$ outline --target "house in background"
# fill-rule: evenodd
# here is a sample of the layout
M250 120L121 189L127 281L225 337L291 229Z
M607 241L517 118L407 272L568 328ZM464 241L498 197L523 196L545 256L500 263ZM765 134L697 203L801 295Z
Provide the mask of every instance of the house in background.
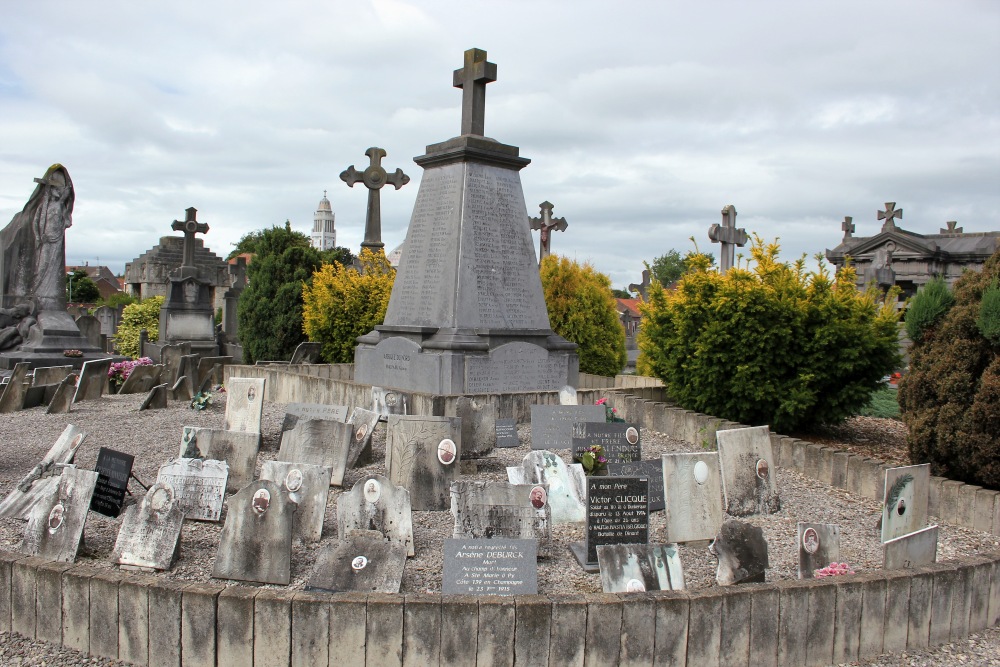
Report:
M122 292L122 284L119 278L106 266L90 266L89 262L84 265L66 266L66 272L71 273L78 271L84 271L87 275L96 285L102 299L106 299L114 294Z

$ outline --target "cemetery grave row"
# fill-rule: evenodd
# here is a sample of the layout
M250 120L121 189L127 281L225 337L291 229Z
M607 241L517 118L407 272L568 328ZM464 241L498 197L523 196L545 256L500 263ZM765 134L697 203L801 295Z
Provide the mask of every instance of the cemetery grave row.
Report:
M403 538L404 548L415 552L415 558L406 563L400 578L403 591L424 590L442 590L445 584L441 574L448 569L450 548L446 540L453 539L453 533L457 519L447 511L417 511L412 514L414 537L409 545ZM550 535L548 545L539 540L539 552L546 555L538 563L537 578L539 590L546 591L562 590L568 581L579 591L597 591L601 589L600 577L584 574L567 547L572 543L586 543L591 532L579 524L557 522L550 513ZM842 516L843 508L837 512L822 511L813 516L797 515L802 522L812 521L805 529L791 524L798 531L793 535L781 524L787 524L787 514L782 514L779 521L772 521L766 516L751 517L750 520L761 524L765 530L772 561L778 560L778 568L774 562L768 574L769 580L786 576L796 576L799 568L799 553L805 537L800 533L812 527L815 534L809 532L809 544L817 535L821 544L829 543L829 529L824 533L824 524L837 524L838 513ZM319 548L331 552L330 545L336 546L338 520L333 512L348 489L358 483L385 473L384 461L386 449L385 436L386 424L376 430L371 461L358 468L344 470L344 492L335 487L329 488L330 493L323 507L326 527ZM547 452L528 448L532 426L523 423L515 428L521 444L515 449L498 449L479 464L480 472L475 475L460 475L459 479L473 481L479 485L513 482L509 468L524 470L524 457L545 456ZM685 582L688 587L701 587L714 584L715 576L714 558L708 555L705 544L682 544L666 560L672 563L683 563L683 569L675 568L672 577L668 567L665 581ZM185 534L194 533L197 554L190 553L187 536L181 540L180 560L175 568L178 574L188 578L194 569L207 579L212 570L213 558L217 567L216 544L202 546L203 538L219 540L226 530L222 525L199 525L189 530L190 520L184 527ZM881 566L880 550L872 547L870 531L861 526L846 526L840 521L840 529L846 534L840 555L858 568L866 569ZM98 561L122 550L114 547L115 539L108 539L115 524L108 525L99 518L87 524L87 547ZM289 580L293 587L309 586L309 575L316 566L318 550L291 549L289 567L292 576ZM264 474L267 467L275 465L273 448L280 437L280 427L265 437L266 446L260 457L259 468L253 469L261 478L287 480L287 471L283 477L281 471ZM665 512L654 511L649 514L647 527L649 540L655 544L664 544L663 549L672 549L665 542L671 535ZM643 432L643 455L648 459L667 450L689 449L686 444L672 443L658 435ZM289 431L310 421L307 416L295 415L296 406L289 406L288 411L295 419L289 420L280 406L267 406L273 422L278 421L279 412L283 423L290 424ZM639 558L652 558L651 562L663 561L665 553L660 551L658 556L651 556L647 553L613 556L620 571L623 563L635 565ZM263 483L250 494L250 512L253 512L254 495L258 498L267 495L272 502L281 497L283 492L275 492L273 488ZM184 446L182 428L176 428L174 446L165 452L167 458L176 457ZM550 484L546 484L546 490L549 512L555 512L558 505ZM547 455L552 459L559 459L565 467L569 460L569 449L556 451L557 456ZM533 488L530 484L540 480L531 480L522 497L526 497L526 504L530 505ZM870 509L864 514L869 518L864 522L873 526L878 514ZM860 541L870 543L861 549L870 552L867 556L858 556L859 549L855 544ZM226 431L219 428L217 413L215 422L207 432L214 434ZM390 489L393 483L385 476L379 482L382 489ZM588 483L610 483L612 478L589 478ZM478 503L483 507L499 507L504 506L491 501ZM787 477L794 478L795 474L781 471L783 488ZM451 424L452 433L460 443L460 437L455 431L459 425ZM428 454L437 459L442 453L436 449ZM116 398L103 400L116 403L131 399ZM146 472L141 475L150 481L156 477ZM276 509L281 513L280 502L267 510ZM788 503L788 495L782 490L782 500ZM530 522L531 510L526 507L521 512L526 512ZM455 497L454 488L449 488L450 496ZM792 555L781 555L779 561L777 555L786 551ZM645 587L654 583L640 580ZM792 498L795 502L799 499L793 490ZM406 418L392 417L397 423ZM755 462L754 475L760 474ZM510 523L511 515L502 519ZM169 570L164 576L171 576L174 572ZM358 534L358 539L363 540L366 536ZM633 577L622 583L627 586ZM10 531L5 526L4 536ZM161 510L165 502L161 497ZM233 391L228 398L233 401ZM692 477L698 478L695 470ZM327 586L313 586L322 589Z

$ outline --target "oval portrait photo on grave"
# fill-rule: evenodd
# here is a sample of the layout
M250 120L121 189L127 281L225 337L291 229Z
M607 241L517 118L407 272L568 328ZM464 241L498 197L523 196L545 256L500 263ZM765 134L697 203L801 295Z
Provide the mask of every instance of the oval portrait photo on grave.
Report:
M391 407L395 406L397 401L397 396L393 393L390 392L385 394L385 405Z
M256 390L254 386L250 386L247 391L247 399L251 402L255 401L256 394Z
M811 554L815 553L819 547L819 538L816 530L812 528L808 528L804 531L802 541L804 550L808 553Z
M355 430L355 442L362 442L367 435L368 431L368 424L362 424Z
M545 505L547 501L547 493L545 488L541 486L534 486L531 490L529 496L532 506L538 509L542 509Z
M637 579L633 578L628 581L626 585L626 592L645 592L646 590L645 586L643 582Z
M901 516L905 513L906 509L906 503L905 499L900 499L897 504L896 509L897 515Z
M368 559L364 556L356 556L352 561L351 566L354 571L359 571L365 568L368 563Z
M284 482L285 488L294 493L301 489L303 482L303 476L301 470L297 469L292 469L286 474Z
M151 510L155 512L161 512L173 502L173 488L167 485L154 485L150 494L150 500L149 502Z
M52 534L56 533L63 523L65 510L63 503L58 503L51 510L48 517L48 532Z
M376 503L379 499L381 495L381 485L376 479L368 479L363 488L363 492L365 499L368 503Z
M445 438L439 443L437 451L437 457L440 463L444 465L449 465L455 461L457 449L453 440Z
M71 443L71 447L75 448L79 446L84 438L84 434L80 433L75 436Z
M703 461L697 461L694 466L693 471L694 478L697 484L702 485L707 481L709 474L709 469L707 464Z
M255 493L252 499L252 509L258 514L263 514L268 510L270 499L269 490L261 488Z
M625 435L627 440L629 444L636 444L639 439L639 433L635 427L630 426L626 430Z
M769 466L766 460L760 458L755 465L757 477L763 480L767 479L769 472Z

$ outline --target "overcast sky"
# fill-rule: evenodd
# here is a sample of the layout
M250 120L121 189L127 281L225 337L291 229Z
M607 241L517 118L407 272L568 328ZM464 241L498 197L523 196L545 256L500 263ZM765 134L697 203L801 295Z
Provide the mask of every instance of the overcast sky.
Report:
M498 68L498 80L487 87L486 135L517 147L533 162L520 173L529 215L538 216L538 203L549 199L570 227L553 237L552 251L595 264L618 288L639 280L643 262L673 249L718 252L706 235L726 204L736 205L739 225L768 239L780 236L785 260L837 246L844 215L853 216L859 237L878 233L876 213L889 200L904 210L902 228L929 235L955 219L967 232L1000 230L1000 3L994 1L674 2L352 0L261 2L210 0L165 2L36 0L5 3L0 24L0 225L22 209L38 178L54 161L66 165L77 189L74 225L67 233L67 263L104 263L116 271L158 242L190 205L210 227L205 244L222 257L243 234L289 220L306 234L325 189L335 212L338 243L357 252L363 235L367 191L338 180L347 165L365 166L368 146L383 147L389 172L400 166L413 180L400 190L382 189L383 240L389 250L403 241L422 174L411 158L459 133L461 91L452 87L452 75L467 48L483 48Z

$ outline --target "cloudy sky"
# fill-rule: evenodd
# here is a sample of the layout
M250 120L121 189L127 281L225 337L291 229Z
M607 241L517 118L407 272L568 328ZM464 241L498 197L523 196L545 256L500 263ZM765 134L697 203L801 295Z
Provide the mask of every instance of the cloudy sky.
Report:
M402 189L382 192L383 239L389 249L403 241L422 173L411 158L459 132L461 92L451 85L467 48L483 48L498 68L498 81L487 87L486 135L516 146L533 162L520 173L530 216L538 215L537 204L548 199L570 227L553 238L553 251L593 263L620 287L639 280L642 263L675 248L712 250L706 231L727 204L736 205L739 225L768 239L780 237L786 260L837 246L844 215L853 215L859 237L879 231L876 213L889 200L904 210L903 228L928 235L955 219L968 231L1000 230L1000 3L991 0L822 2L688 2L364 0L258 2L209 0L150 3L108 0L5 2L0 30L0 225L19 212L48 164L61 161L69 170L77 191L74 225L67 233L67 262L106 264L116 271L157 242L190 205L210 227L205 243L223 257L243 234L288 220L305 233L325 189L336 213L338 243L356 251L363 237L366 191L340 182L339 173L351 164L364 168L368 146L384 147L389 171L401 166L413 181Z

